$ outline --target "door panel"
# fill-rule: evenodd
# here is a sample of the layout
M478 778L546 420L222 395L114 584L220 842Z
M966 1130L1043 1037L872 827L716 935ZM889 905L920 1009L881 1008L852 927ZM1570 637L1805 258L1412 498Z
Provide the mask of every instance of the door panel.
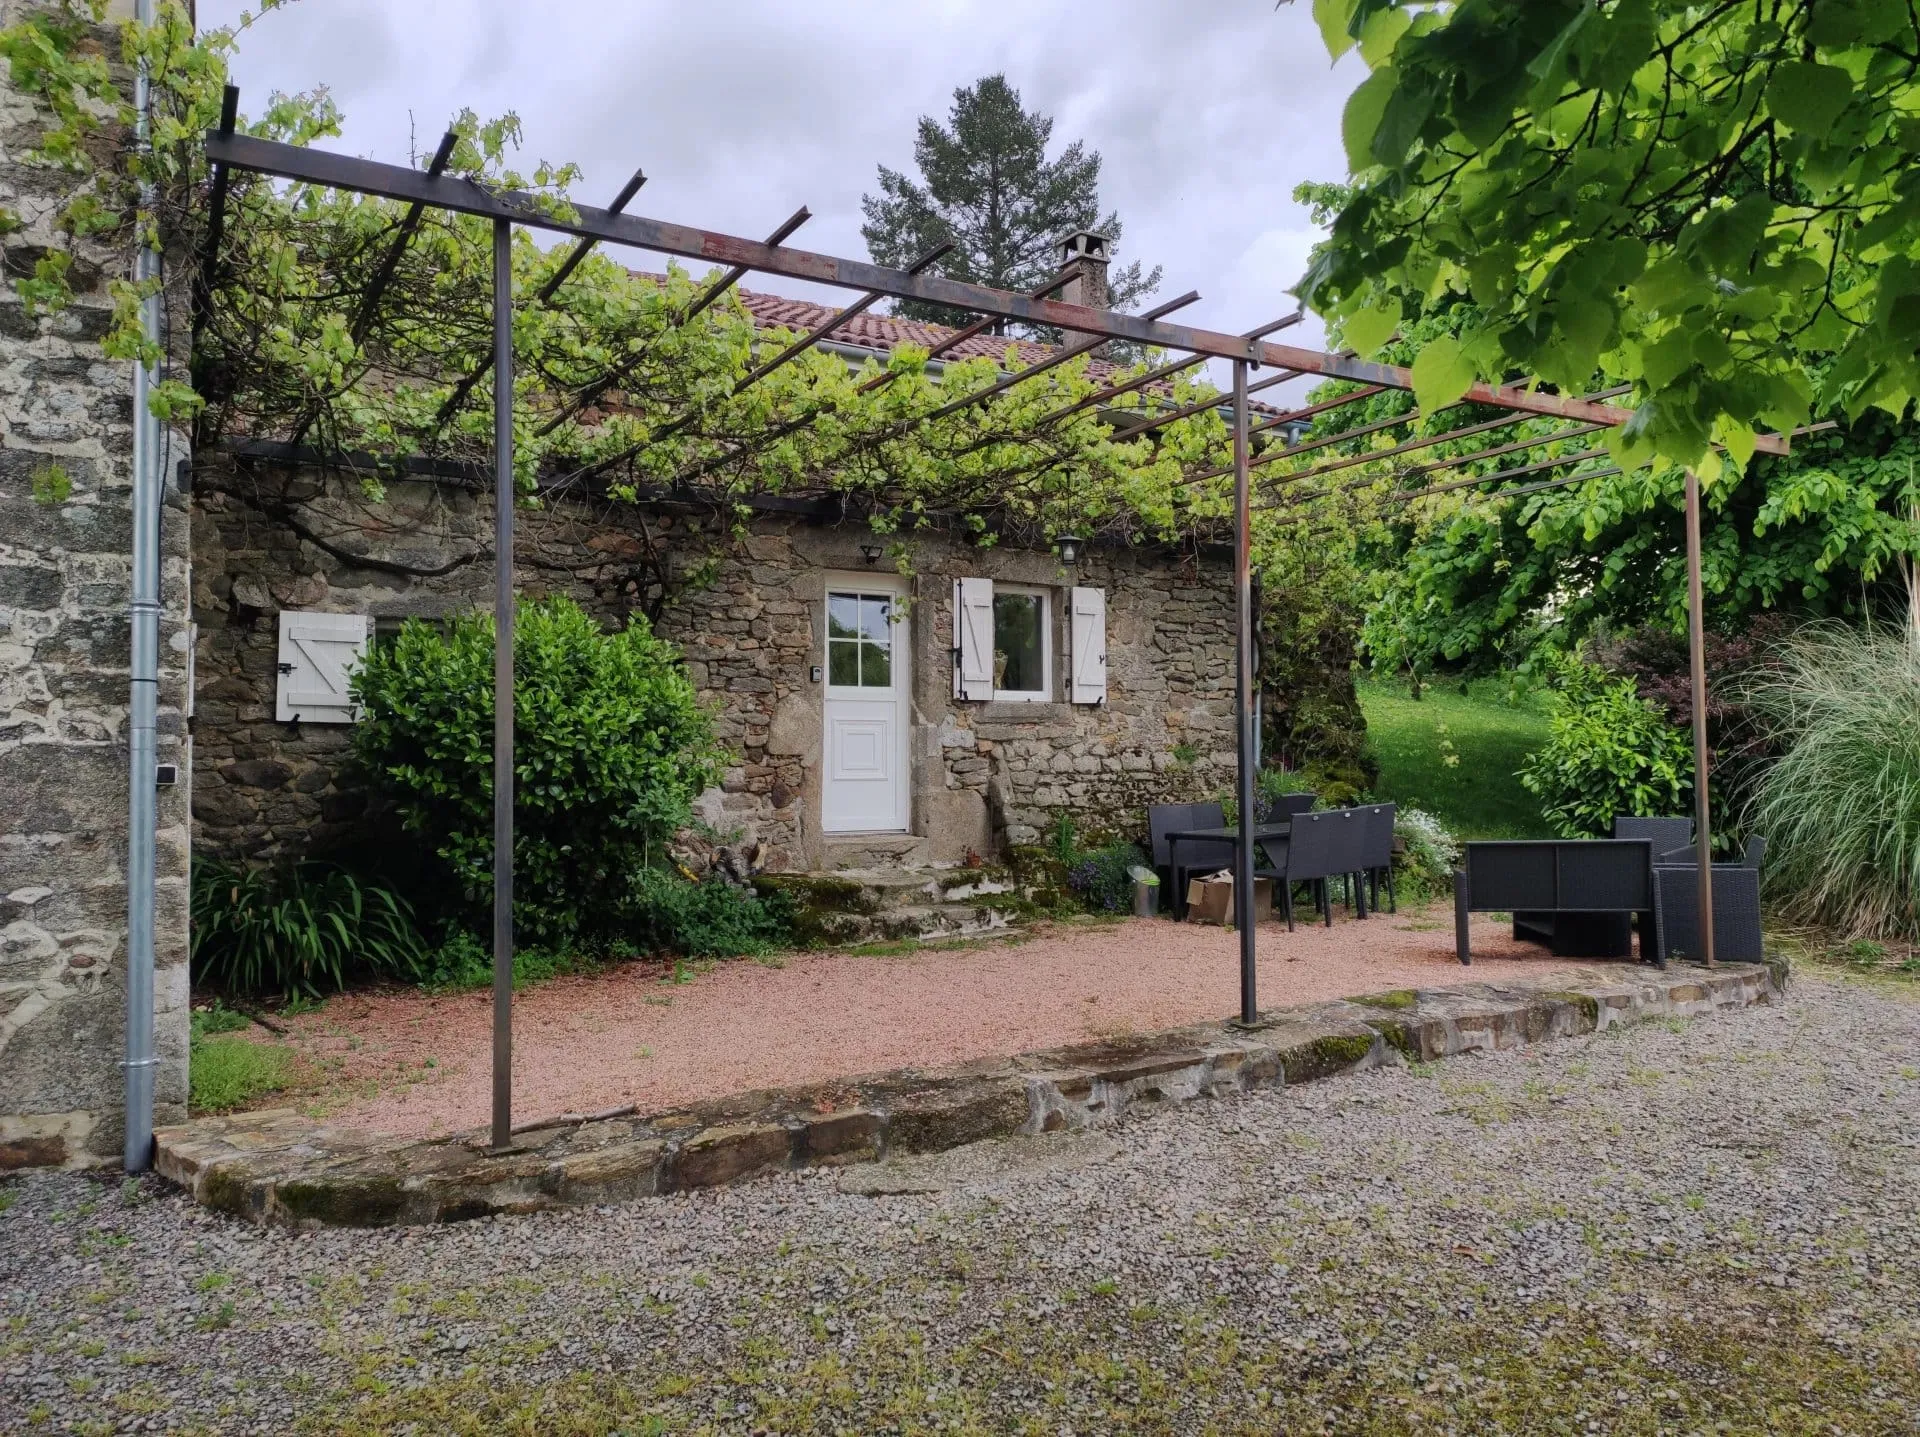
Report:
M898 617L898 593L858 584L830 587L827 598L827 666L823 721L825 744L822 803L823 830L830 832L902 832L908 828L907 689L905 630Z

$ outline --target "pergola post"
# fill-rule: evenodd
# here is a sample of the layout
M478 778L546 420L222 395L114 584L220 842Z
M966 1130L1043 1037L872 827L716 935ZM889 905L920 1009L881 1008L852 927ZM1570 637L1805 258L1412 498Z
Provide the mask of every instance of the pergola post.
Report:
M514 596L513 331L510 221L496 218L493 227L493 256L495 503L494 823L492 1108L491 1143L496 1150L508 1147L511 1137L514 787Z
M1237 790L1239 841L1236 848L1235 917L1240 953L1241 1022L1250 1025L1258 1021L1253 879L1254 719L1253 687L1254 653L1251 571L1248 364L1234 360L1232 425L1235 484L1235 558Z
M1685 515L1690 666L1690 689L1695 765L1695 809L1698 923L1702 959L1709 968L1716 966L1712 906L1712 861L1709 807L1709 752L1707 736L1707 689L1705 677L1700 486L1697 475L1690 467L1685 474Z

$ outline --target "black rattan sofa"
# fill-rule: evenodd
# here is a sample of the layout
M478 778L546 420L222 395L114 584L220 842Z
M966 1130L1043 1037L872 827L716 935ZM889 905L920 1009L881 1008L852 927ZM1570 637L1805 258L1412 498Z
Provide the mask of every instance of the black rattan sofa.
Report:
M1515 936L1548 943L1557 956L1631 956L1633 919L1640 916L1641 958L1651 961L1655 950L1653 843L1647 840L1602 839L1470 842L1464 846L1462 865L1455 873L1456 951L1461 964L1470 964L1469 913L1507 910L1514 915Z

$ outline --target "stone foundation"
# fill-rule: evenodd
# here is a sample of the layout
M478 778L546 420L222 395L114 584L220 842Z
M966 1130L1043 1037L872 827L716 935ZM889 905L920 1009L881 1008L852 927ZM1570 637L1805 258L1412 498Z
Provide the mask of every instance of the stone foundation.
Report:
M869 1162L900 1154L935 1152L986 1139L1097 1127L1114 1122L1131 1109L1305 1083L1385 1064L1507 1049L1657 1017L1695 1018L1781 999L1785 971L1750 965L1709 970L1637 973L1618 982L1573 981L1566 987L1466 983L1447 989L1397 992L1268 1013L1257 1027L1210 1023L1121 1041L1080 1045L927 1072L912 1070L732 1097L646 1117L629 1110L557 1118L518 1129L510 1152L491 1154L484 1133L422 1142L325 1127L285 1110L203 1120L159 1134L159 1169L209 1207L260 1223L297 1227L413 1224L617 1201L715 1186L791 1169Z

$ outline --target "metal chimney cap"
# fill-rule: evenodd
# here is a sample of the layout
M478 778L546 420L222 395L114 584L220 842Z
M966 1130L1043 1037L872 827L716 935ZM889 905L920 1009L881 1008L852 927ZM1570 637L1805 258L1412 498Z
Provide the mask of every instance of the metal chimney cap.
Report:
M1105 263L1109 261L1112 240L1107 236L1092 231L1082 230L1071 233L1060 242L1060 257L1063 262L1084 259Z

